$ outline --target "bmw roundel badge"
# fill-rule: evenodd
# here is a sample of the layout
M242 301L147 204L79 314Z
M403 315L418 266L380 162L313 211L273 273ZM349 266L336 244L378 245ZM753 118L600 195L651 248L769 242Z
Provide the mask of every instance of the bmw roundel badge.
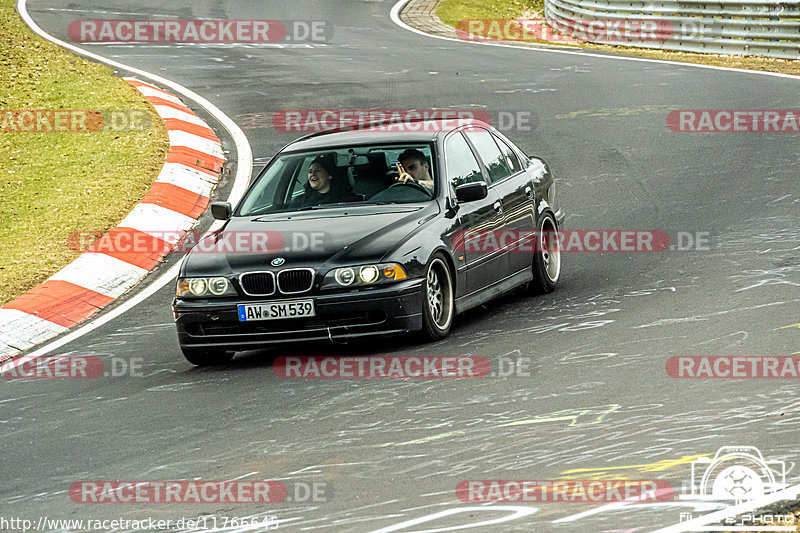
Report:
M280 266L284 264L285 263L285 259L280 257L276 257L271 261L271 265L274 266Z

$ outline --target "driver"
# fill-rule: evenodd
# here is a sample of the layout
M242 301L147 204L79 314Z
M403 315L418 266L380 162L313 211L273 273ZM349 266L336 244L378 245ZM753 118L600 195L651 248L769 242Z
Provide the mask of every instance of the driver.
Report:
M410 181L418 184L433 192L434 186L434 182L429 172L430 166L425 156L420 150L414 149L407 149L398 156L397 170L399 174L396 180L404 184Z

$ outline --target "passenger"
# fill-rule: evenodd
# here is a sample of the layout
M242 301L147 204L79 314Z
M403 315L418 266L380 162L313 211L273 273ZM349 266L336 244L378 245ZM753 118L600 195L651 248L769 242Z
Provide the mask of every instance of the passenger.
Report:
M336 177L337 169L334 163L332 153L316 157L309 166L308 173L308 182L304 185L305 193L291 202L290 206L296 208L335 203L361 201L361 197L353 193L348 184L342 178Z
M412 182L420 184L431 192L433 192L434 186L434 182L429 172L430 166L425 156L420 150L414 149L406 149L398 158L397 168L399 173L397 181L404 183Z

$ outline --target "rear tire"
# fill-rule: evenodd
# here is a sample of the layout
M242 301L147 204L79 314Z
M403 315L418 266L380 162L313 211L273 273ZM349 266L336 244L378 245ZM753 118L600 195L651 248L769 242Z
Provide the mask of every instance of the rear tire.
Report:
M440 340L448 335L453 321L455 307L452 274L446 260L438 254L433 256L426 269L426 275L422 287L423 307L422 311L423 317L422 337L426 340L431 341Z
M534 294L545 294L553 291L560 277L561 267L560 251L561 247L559 239L557 225L552 215L548 213L542 217L537 236L536 248L533 255L533 280L530 284L530 291Z
M181 347L184 356L188 362L196 366L203 367L210 366L223 365L229 363L232 359L235 353L215 348L195 348Z

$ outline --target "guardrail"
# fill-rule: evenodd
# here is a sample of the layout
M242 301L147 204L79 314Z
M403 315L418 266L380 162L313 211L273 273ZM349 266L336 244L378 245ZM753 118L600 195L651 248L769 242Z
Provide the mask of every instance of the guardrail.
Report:
M765 56L788 59L800 59L800 2L775 2L756 0L662 0L652 1L630 0L545 0L545 14L549 24L572 33L582 30L593 21L600 25L622 20L657 28L657 35L646 40L618 38L618 32L606 32L602 39L587 39L595 42L690 52Z

